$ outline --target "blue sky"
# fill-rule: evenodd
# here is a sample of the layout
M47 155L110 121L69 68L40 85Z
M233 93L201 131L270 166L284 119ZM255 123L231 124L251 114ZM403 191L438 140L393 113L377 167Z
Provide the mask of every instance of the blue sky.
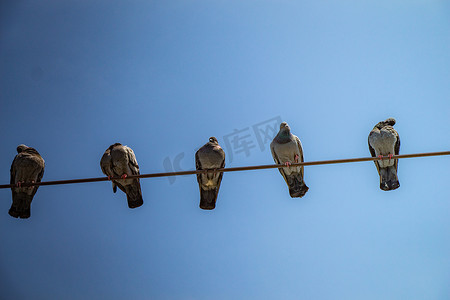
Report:
M98 162L106 148L117 141L133 148L142 173L169 171L163 162L171 161L171 168L194 169L194 151L215 135L226 151L228 167L273 163L267 144L259 144L252 126L273 120L285 120L302 142L306 161L370 156L366 139L374 124L389 117L396 118L401 141L401 154L449 150L450 108L450 5L443 1L64 1L2 1L0 5L0 168L0 183L9 183L9 170L17 145L23 143L36 148L46 160L44 180L53 180L103 176ZM198 186L194 176L141 180L144 206L128 210L124 193L113 194L109 182L40 187L33 201L30 220L13 219L7 213L11 203L11 190L0 190L0 289L2 299L450 299L450 225L449 156L400 160L399 169L400 189L389 192L380 191L376 169L372 162L305 167L305 180L310 189L303 199L290 199L286 185L277 170L225 173L215 211L200 211ZM225 148L225 139L238 129L252 147L247 153Z

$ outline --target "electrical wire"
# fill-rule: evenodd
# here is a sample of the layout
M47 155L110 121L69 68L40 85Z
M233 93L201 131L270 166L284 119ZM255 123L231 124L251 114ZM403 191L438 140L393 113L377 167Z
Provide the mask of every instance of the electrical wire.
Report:
M212 169L197 170L173 172L156 173L135 175L128 175L126 179L141 178L150 178L174 176L178 176L219 172L231 172L253 170L283 168L287 165L277 164L272 164L270 165L262 165ZM341 159L327 160L306 162L292 163L290 167L299 166L306 166L332 164L348 163L368 161L409 158L436 156L450 155L450 151L443 151L439 152L434 152L410 154L394 155L390 158L388 157L390 156ZM123 179L120 177L97 177L95 178L89 178L65 180L38 182L33 183L27 182L21 184L22 187L38 186L57 185L105 181ZM0 185L0 189L17 187L15 184L6 184Z

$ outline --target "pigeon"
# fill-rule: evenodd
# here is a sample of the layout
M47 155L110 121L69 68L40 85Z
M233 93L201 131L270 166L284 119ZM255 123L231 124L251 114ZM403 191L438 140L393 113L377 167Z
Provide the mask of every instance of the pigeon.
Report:
M396 122L394 118L389 118L384 121L382 121L375 125L368 137L368 143L372 158L373 157L389 156L389 160L380 160L374 161L380 177L380 189L387 191L397 189L400 185L397 175L398 163L398 159L392 159L393 154L398 155L400 148L400 140L397 131L392 127Z
M306 185L303 179L304 174L304 170L303 166L291 166L292 161L293 163L304 162L302 145L298 137L292 134L289 125L285 122L280 123L280 130L271 143L270 146L273 158L276 164L283 164L287 166L279 169L279 171L285 180L289 188L289 193L292 198L299 197L303 197L309 189Z
M22 187L20 186L24 183L32 183L41 182L44 172L45 164L44 160L39 153L35 149L22 144L17 147L17 154L12 163L10 171L10 184L14 184L16 186L11 188L12 192L12 204L9 211L9 215L16 218L29 218L31 214L30 206L34 196L38 189L38 186Z
M197 151L195 155L196 169L198 170L213 169L224 168L225 164L225 152L219 145L217 139L214 137L210 137L208 142ZM205 173L197 174L197 179L200 191L200 203L199 208L207 210L211 210L215 208L216 203L219 190L223 174L223 172L215 172L211 173Z
M103 173L111 180L111 177L120 177L123 179L112 179L113 192L116 193L118 187L127 195L128 207L131 208L136 208L143 205L143 200L139 178L126 179L128 175L140 175L139 167L134 153L132 149L119 143L115 143L107 149L101 159L100 164Z

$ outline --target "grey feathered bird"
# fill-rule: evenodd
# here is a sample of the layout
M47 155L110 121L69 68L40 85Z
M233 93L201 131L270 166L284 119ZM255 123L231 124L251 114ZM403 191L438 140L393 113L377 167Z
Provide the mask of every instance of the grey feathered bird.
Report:
M380 160L374 161L380 177L380 189L387 191L397 189L400 185L397 175L398 163L398 159L391 159L393 154L398 155L400 148L400 139L396 130L392 127L396 122L394 118L389 118L384 121L377 123L370 133L368 137L369 150L370 150L372 157L389 156L390 160Z
M290 197L303 197L309 189L306 185L303 179L304 175L304 166L290 166L292 162L304 162L302 145L298 137L292 134L289 125L285 122L280 123L280 130L271 143L270 146L273 158L276 164L284 164L287 166L279 170L279 171L285 180L289 188Z
M210 137L208 142L197 151L195 155L196 169L198 170L213 169L224 168L225 164L225 152L219 145L217 139L214 137ZM223 172L216 172L212 173L197 174L197 179L200 191L200 208L207 210L211 210L215 208L216 203L219 190L223 174Z
M112 180L113 193L116 193L118 187L126 194L129 208L135 208L140 206L143 204L143 200L139 178L129 179L125 179L129 175L139 175L139 167L134 153L132 149L119 143L115 143L107 149L101 159L100 164L103 173L109 177L120 177L123 179L116 179Z
M38 186L22 187L20 186L24 183L30 183L41 182L44 173L45 163L42 157L35 149L22 144L17 147L18 153L13 160L10 171L10 184L14 184L17 186L12 188L12 204L9 213L12 217L19 218L29 218L31 214L30 206L34 196L38 189Z

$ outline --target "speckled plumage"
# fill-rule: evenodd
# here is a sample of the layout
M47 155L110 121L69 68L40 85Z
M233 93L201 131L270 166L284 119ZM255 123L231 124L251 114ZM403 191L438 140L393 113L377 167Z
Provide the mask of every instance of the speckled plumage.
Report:
M45 163L38 151L33 148L24 145L20 145L16 148L18 153L13 160L10 171L10 184L26 183L37 182L41 182L44 173ZM19 187L17 186L12 188L12 204L9 213L12 217L19 218L29 218L31 214L31 203L35 194L38 190L38 186L24 187Z
M119 143L115 143L107 149L101 159L100 164L103 173L108 176L113 177L120 177L125 174L128 175L140 175L139 167L134 153L132 149ZM139 178L135 178L133 179L116 179L112 180L113 192L115 193L118 187L126 194L129 208L135 208L140 206L143 204L143 200Z
M399 155L400 143L400 139L398 133L392 126L397 122L392 118L388 118L387 120L377 123L369 134L368 141L369 147L372 157L395 155ZM396 189L400 186L397 174L398 166L398 159L391 159L387 160L380 160L374 161L375 164L380 177L380 189L387 191Z
M225 164L225 153L218 143L217 139L214 137L210 137L209 141L195 153L196 170L215 169L224 168ZM197 179L200 191L200 203L199 207L206 210L211 210L215 208L216 203L219 190L223 174L223 172L215 172L213 173L197 174Z
M296 155L298 156L298 162L304 162L302 145L298 137L291 133L289 125L285 122L280 124L280 130L271 143L270 146L273 158L276 164L294 163ZM304 182L304 166L295 166L293 167L289 166L278 170L280 171L289 188L290 197L303 197L309 189Z

